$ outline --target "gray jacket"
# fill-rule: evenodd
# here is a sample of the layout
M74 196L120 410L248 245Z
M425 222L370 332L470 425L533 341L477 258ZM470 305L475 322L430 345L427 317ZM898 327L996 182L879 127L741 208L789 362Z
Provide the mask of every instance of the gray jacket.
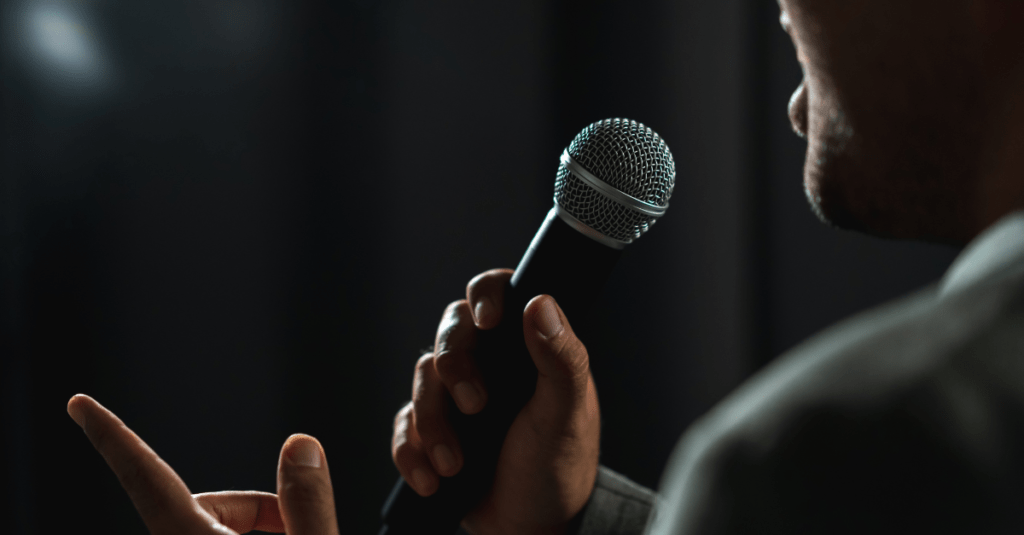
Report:
M654 494L603 467L589 504L576 521L578 535L635 534L665 535L767 533L1024 533L1024 212L1016 212L991 227L964 250L938 284L842 322L789 351L744 384L690 428L677 445L663 476L656 506Z

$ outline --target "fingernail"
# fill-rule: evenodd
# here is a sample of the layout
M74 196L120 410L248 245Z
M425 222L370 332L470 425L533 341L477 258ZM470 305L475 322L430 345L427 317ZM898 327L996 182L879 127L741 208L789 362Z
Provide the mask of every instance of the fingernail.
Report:
M301 438L293 441L289 448L287 455L290 461L295 465L309 467L318 468L322 465L320 449L316 441L308 438Z
M434 459L439 472L449 473L455 469L455 460L452 452L445 444L438 444L433 448Z
M478 325L486 324L488 318L490 318L494 311L494 303L487 297L483 295L477 303L474 310L474 315Z
M417 468L412 471L413 484L420 492L425 494L429 491L431 482L430 476L421 468Z
M552 298L543 299L538 311L534 317L534 325L538 332L546 338L550 338L562 331L563 327L561 320Z
M457 403L464 412L473 411L478 407L481 401L481 396L477 388L468 381L461 381L454 386L453 391L454 396Z

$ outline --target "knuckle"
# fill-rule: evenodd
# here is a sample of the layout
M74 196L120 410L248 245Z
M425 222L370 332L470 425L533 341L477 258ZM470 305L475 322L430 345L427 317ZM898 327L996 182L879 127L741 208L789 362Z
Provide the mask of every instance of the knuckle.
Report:
M481 273L475 276L467 283L466 290L466 294L472 299L481 294L482 288L487 280L491 271Z
M329 492L324 488L324 483L318 480L313 481L303 480L298 481L286 481L280 487L279 492L286 501L293 504L301 504L313 510L319 510L332 505L332 499Z
M435 370L444 383L454 383L458 379L465 375L465 355L450 350L446 350L437 354L434 360Z
M495 268L479 274L473 277L467 285L467 293L472 293L477 291L484 290L490 293L500 293L505 281L511 278L513 271L507 268Z
M476 329L468 301L461 300L450 305L438 328L435 343L435 353L439 354L448 351L472 348L476 342L474 334Z
M413 379L412 398L412 409L415 411L419 401L429 394L431 388L435 381L435 377L434 354L423 355L417 362Z
M441 434L439 418L431 414L421 411L416 414L413 419L413 426L424 444L432 444L437 442Z
M408 440L409 420L408 413L404 407L395 418L393 428L392 445L393 449L397 447Z
M226 505L228 504L221 502L206 502L210 505L211 513L221 524L234 525L235 523L233 516L233 510Z
M434 353L429 353L421 356L417 361L415 368L417 374L421 374L425 372L428 372L433 369L434 366L433 361L435 357Z
M392 453L393 460L398 468L409 468L414 466L416 459L420 457L420 449L410 441L404 438L401 442L396 444Z
M452 319L457 320L461 315L462 309L468 310L468 303L466 299L459 299L448 304L445 310L443 319L446 320Z
M439 393L438 382L439 380L434 367L432 359L417 374L413 384L412 401L412 405L411 409L414 416L422 412L426 406L436 403L436 399Z
M438 327L437 336L438 345L443 344L449 337L458 332L465 322L461 321L469 314L469 306L467 300L463 299L449 304ZM440 346L434 349L441 350Z
M410 401L401 407L397 412L394 418L394 428L397 430L400 424L404 422L408 417L412 409L412 402Z

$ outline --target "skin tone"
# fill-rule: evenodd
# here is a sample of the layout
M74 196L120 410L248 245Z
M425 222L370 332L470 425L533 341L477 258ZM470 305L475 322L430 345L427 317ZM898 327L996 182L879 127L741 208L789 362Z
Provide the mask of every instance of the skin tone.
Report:
M256 530L297 535L338 535L331 483L326 458L318 441L309 435L293 435L285 442L279 458L277 478L278 494L252 491L232 491L192 494L178 475L144 442L110 411L88 396L79 394L70 399L67 410L111 468L127 492L150 532L155 535L188 534L230 535Z
M926 240L963 245L1006 213L1024 206L1024 174L1020 153L1024 145L1021 48L1020 24L1024 21L1024 4L1018 0L937 0L826 2L807 0L780 0L783 26L793 39L805 78L790 102L790 115L795 131L809 140L803 182L813 209L824 221L840 227L893 238Z
M788 107L794 130L808 141L803 183L813 211L827 224L886 237L964 244L1005 214L1024 207L1024 54L1024 2L1017 0L780 0L782 26L792 37L805 76ZM490 496L462 522L472 534L559 533L588 500L597 467L599 410L586 350L556 307L563 330L550 339L538 334L537 324L547 306L557 307L549 295L537 297L527 306L522 318L524 334L539 373L536 395L518 417L506 439ZM493 328L499 320L503 285L512 272L497 269L477 276L467 287L467 298L450 305L443 316L434 353L422 356L415 370L413 399L396 415L392 446L393 459L406 481L422 496L435 493L439 476L451 476L461 469L461 450L444 417L449 395L459 411L474 415L486 404L486 389L475 372L472 340L476 331Z
M585 506L597 475L600 431L598 400L586 350L552 297L541 295L528 302L521 319L528 350L538 370L536 392L512 424L502 448L493 487L480 506L463 520L463 527L472 534L563 534L567 523ZM418 494L428 496L437 490L439 477L456 475L463 465L459 442L446 421L445 409L450 399L461 412L474 415L486 405L486 390L474 363L473 349L478 331L492 329L502 320L503 290L513 271L505 269L488 271L474 278L467 287L467 297L448 306L439 326L434 352L421 357L416 367L412 400L396 414L392 444L393 459L403 477Z

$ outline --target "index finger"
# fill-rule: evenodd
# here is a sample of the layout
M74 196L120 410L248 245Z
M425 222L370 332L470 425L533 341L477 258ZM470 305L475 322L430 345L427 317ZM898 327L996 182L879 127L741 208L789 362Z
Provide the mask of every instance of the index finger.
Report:
M78 394L69 401L67 409L69 414L83 429L95 448L104 458L128 494L145 523L153 533L186 533L209 529L211 519L205 518L206 514L198 508L186 485L167 463L163 460L116 416L89 396Z

